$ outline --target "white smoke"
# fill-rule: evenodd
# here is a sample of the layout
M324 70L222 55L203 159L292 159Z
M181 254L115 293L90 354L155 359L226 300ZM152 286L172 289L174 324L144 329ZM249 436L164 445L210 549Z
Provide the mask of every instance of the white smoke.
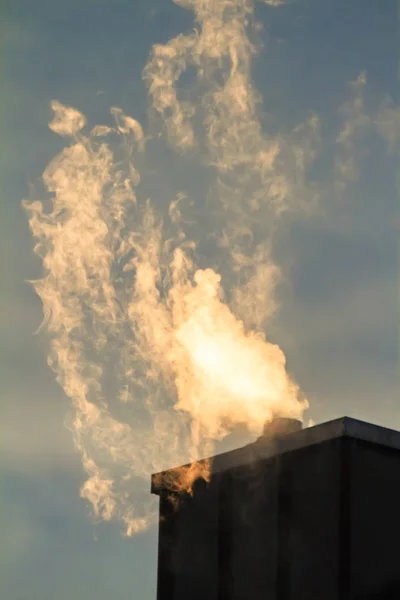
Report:
M42 201L24 202L38 254L43 258L44 277L33 284L43 303L44 322L52 341L48 362L73 405L68 424L88 477L80 494L91 502L96 518L122 520L127 535L143 530L158 517L149 495L150 473L212 455L215 441L225 437L237 423L245 423L250 433L259 434L265 422L277 415L301 418L308 404L286 370L284 353L267 339L265 329L277 306L274 290L282 275L273 257L273 241L283 214L288 210L313 210L322 190L307 182L307 173L322 144L320 120L312 111L308 119L290 131L272 135L262 129L258 114L261 100L251 80L251 61L257 51L248 34L255 25L251 0L175 0L180 6L194 11L195 31L155 46L142 75L149 91L151 136L137 121L117 108L111 109L115 126L99 125L84 135L85 117L77 110L53 101L54 118L49 127L71 143L49 163L43 175L52 207L46 212ZM170 203L167 217L157 210L158 200L140 197L137 161L146 159L146 142L162 137L177 154L177 161L190 156L211 173L213 182L203 210L210 216L218 271L213 267L200 268L199 245L190 237L186 215L191 213L180 193ZM340 150L335 169L341 182L357 177L353 141L369 121L357 90L367 83L362 76L356 83L356 99L346 108L343 128L336 141ZM194 477L208 477L207 469L182 470L179 489L190 490ZM189 67L197 73L191 89L180 89L180 79ZM117 141L123 139L124 158L117 161ZM378 126L386 132L388 120L381 117ZM277 0L265 0L272 7L282 3Z

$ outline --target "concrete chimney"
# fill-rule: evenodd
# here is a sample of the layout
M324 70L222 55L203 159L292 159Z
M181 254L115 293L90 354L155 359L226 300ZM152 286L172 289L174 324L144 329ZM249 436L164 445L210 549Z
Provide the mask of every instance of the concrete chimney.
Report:
M195 483L192 496L182 497L177 509L169 499L173 493L163 481L163 473L153 477L152 492L160 495L160 510L157 600L345 600L400 599L400 433L346 417L305 429L295 419L275 419L265 426L263 434L256 442L213 458L211 482L199 480Z

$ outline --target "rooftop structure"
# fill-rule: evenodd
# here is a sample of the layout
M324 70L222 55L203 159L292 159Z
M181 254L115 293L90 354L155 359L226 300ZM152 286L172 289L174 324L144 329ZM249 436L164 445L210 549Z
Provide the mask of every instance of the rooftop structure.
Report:
M195 482L192 495L183 496L176 509L170 499L174 494L165 482L170 481L176 470L153 476L152 492L160 496L160 510L157 600L356 600L400 598L400 432L345 417L302 430L300 422L290 419L277 419L267 426L259 439L245 447L213 457L211 481L207 483L200 479Z

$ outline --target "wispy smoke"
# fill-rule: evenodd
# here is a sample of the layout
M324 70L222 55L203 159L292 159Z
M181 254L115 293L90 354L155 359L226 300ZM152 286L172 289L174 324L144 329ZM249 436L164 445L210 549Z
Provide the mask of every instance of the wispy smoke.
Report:
M68 423L88 477L81 491L100 519L118 518L124 522L127 536L144 529L157 518L149 493L150 473L212 455L215 442L243 422L251 433L259 434L265 422L277 415L301 418L308 405L286 370L284 353L266 339L265 328L276 307L274 292L281 273L272 256L274 235L284 211L313 208L321 190L305 181L308 169L316 157L322 141L318 116L311 113L308 120L291 131L273 135L263 131L258 116L260 98L251 81L251 60L257 50L249 36L254 20L251 0L174 0L195 13L196 29L190 35L180 35L164 45L155 45L143 75L149 90L151 135L146 135L138 122L115 107L112 111L115 126L99 125L84 135L86 119L80 112L55 101L52 105L55 115L49 128L70 140L70 145L51 161L42 175L53 206L46 212L42 202L24 202L36 242L35 251L42 257L45 276L33 284L44 305L44 325L52 338L48 362L73 405ZM220 268L199 268L197 244L190 238L182 212L182 195L170 203L168 217L157 212L157 199L140 198L137 156L145 156L147 141L162 136L177 153L177 161L189 154L214 175L205 210L212 216L212 237ZM355 129L365 121L351 114L338 140L349 155L336 165L343 178L355 176L351 145ZM178 489L190 490L194 477L208 477L208 466L182 469ZM180 88L180 79L188 69L195 69L195 82ZM125 158L117 160L114 148L122 137ZM358 99L349 112L362 110ZM276 7L282 2L270 0L265 3Z
M202 161L215 171L215 183L210 195L224 214L219 238L220 246L227 249L235 277L239 283L232 292L236 314L249 326L260 326L273 310L272 290L280 275L270 256L270 248L265 238L274 231L277 218L288 208L304 208L315 203L317 193L310 185L305 192L304 178L307 168L315 157L320 140L318 116L311 114L307 122L296 127L293 132L272 136L263 131L258 116L258 110L261 100L251 81L251 60L258 50L250 41L248 33L253 23L253 2L247 0L195 1L176 0L176 3L194 10L197 28L189 35L180 35L164 45L155 45L150 59L144 71L144 78L148 85L151 102L151 116L158 119L170 145L180 151L196 150ZM196 70L196 80L189 93L181 94L178 86L180 77L188 67ZM267 2L276 6L280 2Z
M359 165L362 158L360 155L360 144L371 125L370 119L365 112L364 99L364 88L367 82L366 73L361 73L357 79L351 83L352 98L342 106L341 111L344 120L342 128L336 140L341 149L336 161L336 181L340 189L344 188L347 182L357 180L359 176Z

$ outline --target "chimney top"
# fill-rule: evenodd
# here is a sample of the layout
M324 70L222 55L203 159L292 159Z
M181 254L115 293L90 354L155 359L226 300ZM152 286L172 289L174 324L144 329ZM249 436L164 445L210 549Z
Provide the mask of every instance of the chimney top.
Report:
M277 438L279 438L298 431L302 430L302 422L296 419L292 418L286 418L278 417L280 418L275 418L271 421L265 423L263 433L259 440Z
M296 419L284 418L277 418L266 424L264 428L264 434L254 442L241 448L220 454L212 457L212 473L220 473L229 469L250 464L255 457L267 458L314 445L330 440L346 437L367 442L389 448L400 450L400 432L348 417L343 417L302 429L302 423ZM151 492L158 495L169 491L168 482L176 468L153 474Z

